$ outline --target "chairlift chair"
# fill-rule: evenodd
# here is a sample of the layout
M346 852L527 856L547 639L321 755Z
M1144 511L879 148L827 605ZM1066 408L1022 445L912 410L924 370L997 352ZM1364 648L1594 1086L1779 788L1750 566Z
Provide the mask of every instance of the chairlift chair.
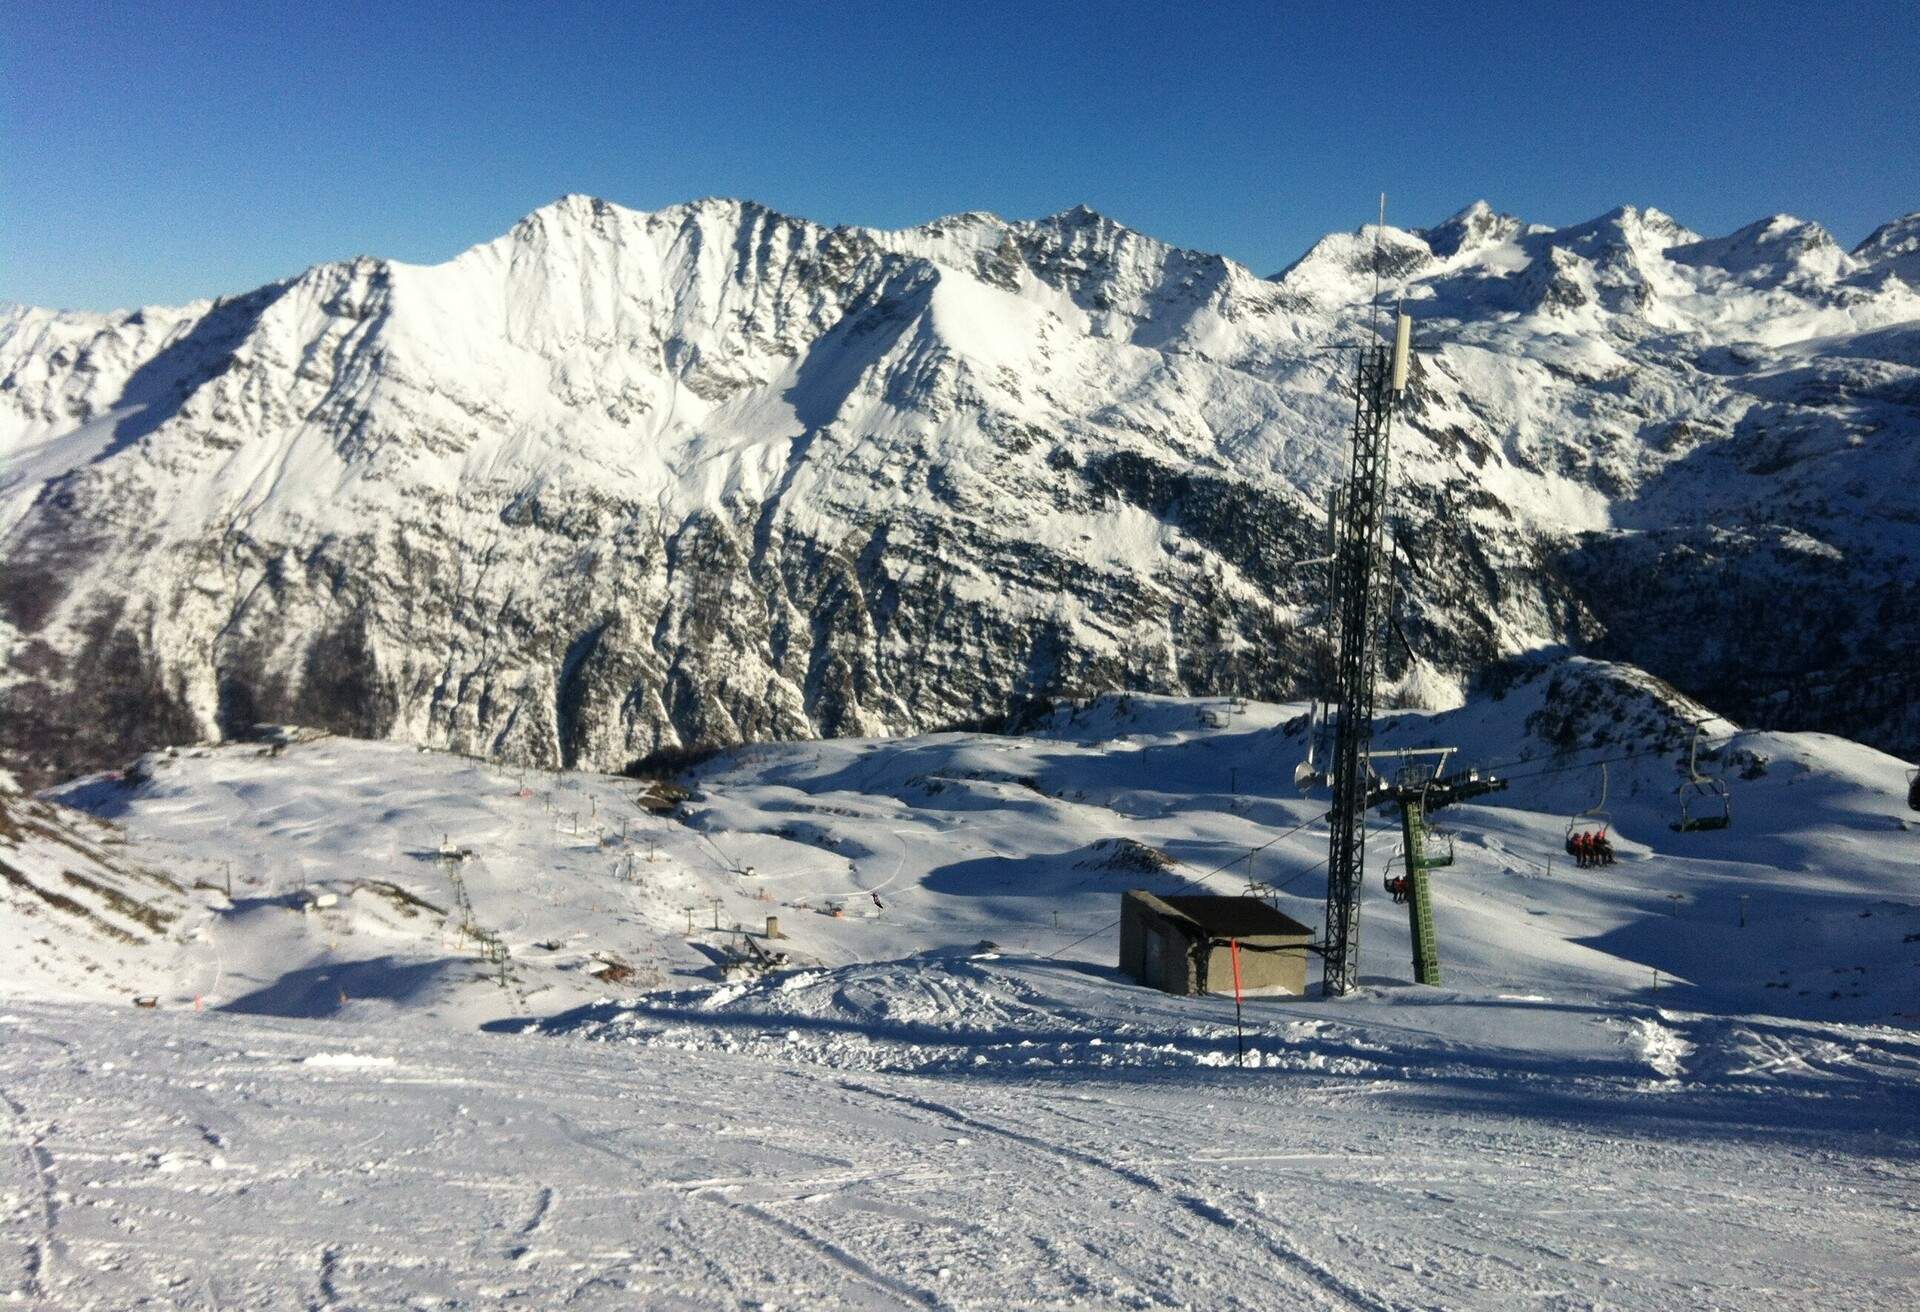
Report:
M1576 840L1584 837L1604 839L1609 831L1611 823L1610 813L1605 809L1609 791L1609 779L1607 765L1603 762L1600 766L1602 774L1602 794L1596 805L1571 817L1567 825L1565 837L1565 849L1568 855L1577 855Z
M1320 738L1327 722L1323 703L1316 701L1311 705L1306 729L1307 751L1305 758L1296 765L1293 776L1295 786L1304 794L1327 782L1325 774L1315 764Z
M1697 765L1700 726L1695 724L1686 771L1687 777L1675 789L1680 805L1680 816L1671 826L1676 832L1696 832L1727 829L1732 824L1730 793L1723 781L1716 777L1700 774Z

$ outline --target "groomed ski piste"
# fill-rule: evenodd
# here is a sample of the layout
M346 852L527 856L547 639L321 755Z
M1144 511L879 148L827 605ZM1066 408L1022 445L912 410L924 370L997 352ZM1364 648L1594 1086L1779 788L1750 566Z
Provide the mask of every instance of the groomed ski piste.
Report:
M1398 830L1373 818L1357 996L1248 998L1240 1053L1232 997L1176 998L1135 985L1114 969L1120 893L1268 890L1283 912L1320 925L1327 798L1292 789L1305 708L1118 695L1057 707L1018 732L758 745L715 756L667 785L616 776L532 773L407 747L285 731L256 742L179 748L36 798L4 794L0 1091L8 1124L0 1294L25 1307L769 1307L1617 1308L1912 1307L1920 1297L1920 818L1905 807L1905 763L1836 737L1741 731L1628 668L1568 659L1455 711L1383 718L1377 747L1444 745L1511 780L1508 791L1440 813L1459 860L1433 877L1444 987L1412 986L1405 915L1379 887ZM1730 830L1674 833L1674 789L1694 718L1736 812ZM1617 865L1577 869L1562 849L1569 817L1597 804L1604 760Z

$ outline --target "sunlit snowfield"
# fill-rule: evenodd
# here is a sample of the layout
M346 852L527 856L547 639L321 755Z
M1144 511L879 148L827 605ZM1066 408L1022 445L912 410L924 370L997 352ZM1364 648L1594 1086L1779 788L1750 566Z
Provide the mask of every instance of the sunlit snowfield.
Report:
M635 806L645 785L613 777L533 775L391 745L319 739L282 750L239 744L153 759L150 781L89 780L61 794L125 831L79 828L81 848L26 840L0 856L47 888L85 857L97 883L139 860L171 882L133 882L166 929L129 943L14 898L0 936L10 966L0 1065L13 1144L4 1180L7 1288L26 1306L486 1306L1903 1307L1919 1297L1920 921L1899 762L1822 735L1740 734L1765 771L1734 782L1736 827L1719 835L1670 832L1672 759L1651 753L1612 767L1610 803L1621 864L1575 871L1559 851L1568 816L1596 803L1599 778L1526 735L1526 693L1385 728L1383 745L1444 741L1515 776L1512 791L1445 813L1461 861L1436 877L1444 989L1409 986L1407 927L1377 884L1393 835L1381 827L1363 921L1364 990L1349 1000L1250 1000L1244 1065L1236 1065L1232 999L1175 999L1130 985L1112 971L1120 890L1276 885L1283 910L1317 925L1326 799L1281 788L1300 752L1290 708L1108 698L1017 738L971 735L757 747L702 767L675 818ZM763 977L724 968L737 935L776 915L789 968ZM459 898L508 959L483 960Z

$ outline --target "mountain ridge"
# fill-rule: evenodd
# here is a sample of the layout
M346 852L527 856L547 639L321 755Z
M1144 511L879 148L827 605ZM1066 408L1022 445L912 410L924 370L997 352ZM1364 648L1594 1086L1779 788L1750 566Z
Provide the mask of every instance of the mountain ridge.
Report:
M335 261L237 297L113 316L0 311L0 598L10 761L45 774L107 763L164 735L232 736L257 719L286 720L527 761L612 767L665 748L773 736L904 732L992 713L1020 699L1102 688L1293 695L1318 659L1314 556L1351 406L1338 348L1363 330L1373 276L1373 228L1327 237L1275 278L1137 233L1082 206L1036 221L967 213L900 230L828 228L749 202L708 198L648 214L573 194L441 265ZM1477 201L1431 230L1383 230L1382 289L1417 316L1420 357L1395 439L1402 476L1394 518L1405 583L1391 678L1447 701L1489 665L1560 644L1642 664L1731 714L1752 715L1787 690L1793 726L1853 731L1900 708L1899 654L1912 648L1920 295L1905 279L1910 215L1848 253L1781 215L1713 240L1633 206L1563 230L1525 223ZM1721 639L1756 602L1785 622L1762 669ZM1893 678L1888 697L1865 696L1835 668L1863 660ZM1911 709L1880 727L1878 745L1920 744ZM1659 632L1637 632L1635 607L1665 616ZM1841 583L1842 620L1818 617ZM1707 640L1685 648L1689 607Z

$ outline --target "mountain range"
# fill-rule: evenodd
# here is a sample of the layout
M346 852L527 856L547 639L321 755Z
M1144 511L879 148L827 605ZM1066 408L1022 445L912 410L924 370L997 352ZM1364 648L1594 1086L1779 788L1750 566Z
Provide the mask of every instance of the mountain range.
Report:
M1557 230L1474 205L1433 228L1332 234L1274 277L1137 233L1083 207L1031 222L971 212L899 232L822 226L737 200L706 200L645 213L571 195L439 266L356 258L221 300L111 314L0 307L0 762L33 781L100 767L161 743L244 736L258 723L294 723L532 764L617 769L647 756L756 739L908 733L989 720L1043 699L1115 689L1287 699L1310 685L1321 656L1327 495L1344 466L1353 352L1393 303L1416 319L1414 375L1393 431L1394 632L1385 670L1402 705L1457 706L1478 680L1573 651L1633 663L1725 714L1768 728L1833 731L1912 758L1920 743L1920 213L1890 222L1849 252L1817 225L1780 215L1714 239L1633 206Z

